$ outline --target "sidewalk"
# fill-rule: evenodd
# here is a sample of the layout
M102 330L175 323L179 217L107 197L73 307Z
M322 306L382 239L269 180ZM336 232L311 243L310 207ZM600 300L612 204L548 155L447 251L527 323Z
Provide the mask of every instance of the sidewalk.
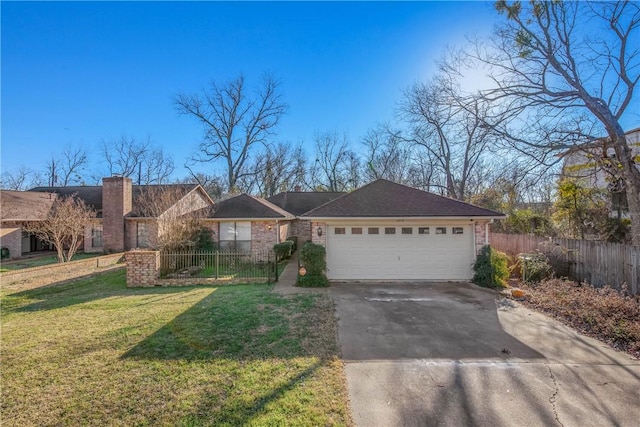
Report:
M328 288L303 288L295 286L297 280L298 268L298 251L295 252L284 270L280 275L278 280L275 284L272 291L283 295L298 294L311 293L326 292Z

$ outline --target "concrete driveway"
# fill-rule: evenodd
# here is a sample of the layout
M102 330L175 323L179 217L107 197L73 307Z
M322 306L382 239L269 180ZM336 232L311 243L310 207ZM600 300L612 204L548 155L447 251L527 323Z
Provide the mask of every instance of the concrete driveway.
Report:
M640 362L608 348L597 341L580 335L548 317L526 309L508 300L496 299L495 293L470 284L427 283L423 284L333 284L329 291L336 304L342 357L346 362L346 373L353 416L357 426L516 426L547 425L578 426L637 425L640 418Z

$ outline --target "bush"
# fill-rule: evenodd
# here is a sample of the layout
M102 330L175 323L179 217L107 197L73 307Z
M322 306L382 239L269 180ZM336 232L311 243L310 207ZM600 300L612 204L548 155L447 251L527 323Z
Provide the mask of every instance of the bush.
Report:
M509 271L507 266L508 262L508 257L505 253L497 251L487 244L482 249L476 260L473 267L474 271L473 282L481 286L491 288L502 287L506 287L509 276Z
M312 276L307 274L307 275L298 277L298 286L303 287L327 287L329 283L327 279L324 275L320 275Z
M301 247L300 256L301 265L305 267L306 271L306 276L298 276L298 286L311 287L317 287L328 286L328 281L325 275L326 265L326 251L323 246L307 242Z
M207 227L203 226L199 229L198 233L195 246L196 250L205 251L214 251L216 248L216 244L212 237L212 231Z
M554 274L553 269L546 255L540 252L534 252L530 253L523 253L518 255L516 264L514 265L521 271L523 283L536 283L551 278Z
M290 236L285 240L290 241L293 243L292 249L292 253L295 253L296 249L297 251L298 243L298 237L296 236Z
M274 245L273 249L275 253L278 260L283 259L287 259L291 257L293 245L292 241L287 240L281 243Z

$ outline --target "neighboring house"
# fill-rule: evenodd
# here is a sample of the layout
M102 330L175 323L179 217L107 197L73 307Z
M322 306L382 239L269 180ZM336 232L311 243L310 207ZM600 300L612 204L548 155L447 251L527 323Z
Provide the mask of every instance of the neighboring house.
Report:
M36 221L40 221L46 218L57 196L53 194L45 193L33 193L21 191L0 190L0 245L9 249L9 256L13 258L21 256L21 254L40 250L47 250L54 249L28 234L23 232L22 227L24 223Z
M579 179L583 185L593 188L609 190L611 195L611 212L619 211L625 212L628 210L625 193L617 182L612 179L613 176L603 164L597 160L603 158L603 152L606 146L606 157L610 159L616 159L615 152L611 144L607 144L608 138L603 138L573 148L562 154L563 160L562 177L575 179ZM636 166L640 169L640 127L626 132L627 142L636 161Z
M234 252L246 252L254 254L261 254L272 249L274 245L283 241L291 235L289 227L295 216L264 199L244 194L243 194L218 202L214 212L205 220L212 232L213 239L222 250Z
M472 279L472 266L481 247L489 242L489 224L495 219L505 218L503 214L459 201L380 179L304 213L300 218L311 222L311 241L325 246L327 255L327 275L330 280L441 280L464 281Z
M208 207L214 204L203 188L196 184L188 184L133 186L130 178L116 176L103 179L103 186L38 187L25 192L21 191L0 191L2 199L1 245L9 248L11 257L18 257L25 253L45 249L37 239L22 232L22 226L25 222L45 219L56 197L75 195L95 210L97 215L92 225L85 229L83 248L84 252L117 252L137 248L156 247L164 218L178 216ZM142 214L145 210L139 206L139 201L150 194L159 194L163 191L175 191L179 196L178 201L160 213L152 216ZM17 235L22 236L20 249L18 251Z

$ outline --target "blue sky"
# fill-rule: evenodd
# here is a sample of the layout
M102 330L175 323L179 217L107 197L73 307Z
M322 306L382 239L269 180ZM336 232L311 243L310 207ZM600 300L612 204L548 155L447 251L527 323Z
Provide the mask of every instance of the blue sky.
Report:
M175 157L178 178L186 175L181 166L199 143L202 132L196 120L177 114L172 99L178 92L197 93L212 80L223 82L243 73L249 84L257 83L263 73L269 73L279 79L289 110L280 125L277 140L305 143L311 152L313 134L318 131L345 132L355 146L376 123L391 120L403 89L416 81L430 78L434 62L448 45L462 44L468 34L488 35L498 18L490 2L406 2L398 3L232 2L69 2L23 3L1 2L2 115L2 170L12 171L22 164L40 170L48 159L69 145L84 145L93 153L101 140L110 140L125 135L150 140Z

